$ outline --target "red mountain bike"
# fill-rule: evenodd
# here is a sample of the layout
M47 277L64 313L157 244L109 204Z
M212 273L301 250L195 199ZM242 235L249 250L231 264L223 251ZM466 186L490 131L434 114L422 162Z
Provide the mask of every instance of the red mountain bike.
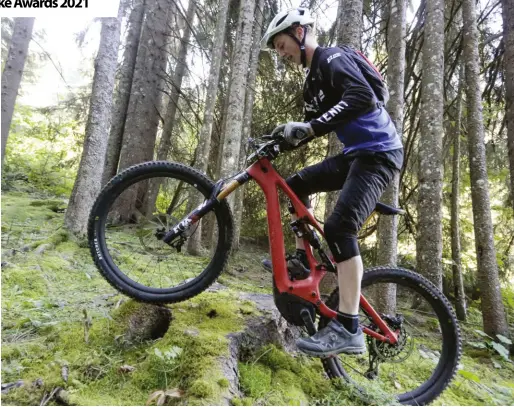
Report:
M104 187L92 209L88 231L91 253L98 268L110 284L122 293L141 301L153 303L171 303L185 300L202 292L219 277L227 261L231 248L233 229L232 215L226 199L237 188L253 179L262 189L266 198L270 246L273 269L274 297L277 308L289 323L305 327L309 335L316 333L316 320L320 329L335 315L339 299L337 290L325 299L320 292L319 285L325 274L337 272L322 238L323 231L319 224L272 166L271 161L287 148L281 133L283 126L278 126L271 135L249 142L255 151L248 157L250 167L227 180L222 180L215 184L195 169L181 164L166 162L149 162L133 166L116 176ZM360 387L370 380L380 380L380 387L404 404L421 405L428 404L440 395L455 375L461 352L460 332L455 315L448 300L431 282L410 270L387 266L368 269L363 275L360 308L360 323L367 337L368 356L334 357L321 359L329 378L341 377ZM310 276L294 277L287 271L278 189L290 199L298 217L292 224L293 233L304 240L311 271ZM375 211L385 215L394 215L402 211L379 203Z

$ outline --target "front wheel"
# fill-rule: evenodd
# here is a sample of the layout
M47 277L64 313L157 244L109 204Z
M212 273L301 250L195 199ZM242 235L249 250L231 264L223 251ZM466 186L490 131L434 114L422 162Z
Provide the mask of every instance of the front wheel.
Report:
M436 399L446 388L456 373L461 354L461 341L459 329L455 314L448 300L430 281L415 273L405 269L390 267L377 267L367 270L364 274L362 282L362 294L394 331L400 332L398 344L392 346L367 335L366 339L368 353L359 357L349 357L342 355L324 360L325 369L330 378L342 378L366 394L366 387L373 383L384 393L384 397L391 396L401 403L409 405L426 405ZM360 316L360 324L378 332L378 328L361 307ZM339 293L336 289L326 303L330 308L337 309L339 301ZM323 317L320 321L320 329L329 322Z
M226 201L220 202L195 225L170 246L162 241L166 233L209 197L214 187L213 183L198 171L181 164L166 162L147 162L130 167L112 179L101 192L94 205L89 218L88 237L91 253L98 268L109 283L124 294L143 302L166 303L181 301L200 293L213 283L223 270L231 248L233 225L230 210Z

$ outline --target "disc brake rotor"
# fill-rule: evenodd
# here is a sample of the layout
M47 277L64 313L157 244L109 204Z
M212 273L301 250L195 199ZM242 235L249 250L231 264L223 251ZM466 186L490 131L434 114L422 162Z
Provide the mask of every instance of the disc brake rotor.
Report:
M368 345L370 345L370 349L381 362L394 363L400 363L406 360L412 353L414 349L414 339L402 325L399 329L398 342L395 344L391 344L381 341L370 336L368 336Z

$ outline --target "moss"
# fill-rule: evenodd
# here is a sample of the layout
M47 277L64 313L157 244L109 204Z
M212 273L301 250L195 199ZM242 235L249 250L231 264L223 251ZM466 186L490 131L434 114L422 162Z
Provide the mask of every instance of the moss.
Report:
M12 294L17 296L23 296L20 298L39 298L44 297L47 293L48 288L47 285L47 281L42 277L42 272L29 266L16 266L2 271L2 285L11 287L15 290ZM8 296L11 293L7 292Z
M280 392L275 392L266 400L266 404L271 405L293 405L297 406L310 404L309 403L306 396L301 389L294 386L291 387L283 388L282 387Z
M279 370L274 374L273 379L274 387L282 389L279 395L272 396L268 401L270 404L301 405L310 404L308 399L301 386L303 384L298 379L294 372L286 370Z
M274 345L268 345L262 349L262 355L260 359L260 362L268 366L274 370L284 369L292 371L298 373L301 369L300 364L292 358L292 356L286 353L279 349Z
M467 355L470 357L478 359L483 358L488 358L491 356L491 352L487 349L486 349L467 348L466 351Z
M212 387L212 384L204 380L197 380L192 383L192 384L189 390L190 394L197 397L201 398L205 398L209 397L213 395L214 391Z
M269 367L259 364L239 364L240 382L241 388L246 395L255 398L260 398L270 392L272 387L272 372Z
M62 207L63 205L63 201L61 200L34 200L36 201L31 201L29 205L32 206L39 207L43 206L47 206L50 208L58 207Z
M236 397L231 399L231 405L238 406L251 406L256 405L256 403L254 399L250 397L238 398Z
M219 379L217 383L222 388L228 388L230 384L228 380L229 379L223 378L221 379Z

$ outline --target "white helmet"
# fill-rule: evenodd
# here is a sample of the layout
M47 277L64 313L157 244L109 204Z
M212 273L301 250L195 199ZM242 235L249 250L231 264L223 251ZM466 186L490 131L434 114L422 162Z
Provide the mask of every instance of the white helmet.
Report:
M261 40L261 50L275 49L272 42L274 36L288 29L296 24L302 26L314 24L315 20L311 16L309 10L305 8L292 8L278 13L271 22L266 32Z

